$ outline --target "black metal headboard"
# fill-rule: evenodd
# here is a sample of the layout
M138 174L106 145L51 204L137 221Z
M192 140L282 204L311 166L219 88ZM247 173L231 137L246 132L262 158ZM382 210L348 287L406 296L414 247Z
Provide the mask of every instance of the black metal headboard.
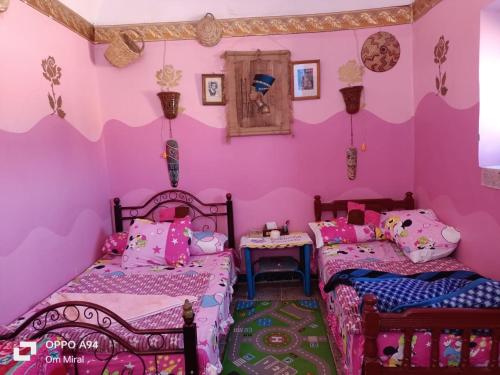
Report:
M120 198L113 198L114 221L115 231L120 232L124 230L124 224L138 218L149 219L158 221L158 209L162 207L176 207L180 206L187 207L193 224L197 224L200 230L209 230L218 231L220 218L226 217L227 223L227 228L228 244L230 248L235 248L234 223L232 196L229 192L226 195L226 202L218 203L205 203L190 193L182 190L173 189L164 191L157 194L150 198L145 204L138 206L121 206Z

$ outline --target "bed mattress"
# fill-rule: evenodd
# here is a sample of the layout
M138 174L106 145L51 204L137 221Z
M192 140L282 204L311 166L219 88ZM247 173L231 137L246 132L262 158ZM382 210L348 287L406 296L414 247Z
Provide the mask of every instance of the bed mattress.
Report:
M205 373L216 373L222 370L219 349L219 339L221 335L227 333L229 326L233 321L229 310L236 274L231 253L224 252L216 254L201 256L191 256L188 266L176 268L164 266L156 266L125 269L121 268L121 256L108 255L97 261L80 275L57 291L66 295L73 293L92 293L101 294L116 293L136 295L181 296L196 296L193 306L197 328L198 356L201 370ZM146 316L129 322L133 327L143 329L183 327L182 306L178 306L159 313ZM146 338L127 333L122 326L110 326L110 329L133 343L136 348L147 349ZM123 363L132 366L142 367L137 358L123 354L109 365L108 372L123 369ZM181 356L171 355L160 358L160 370L177 373L176 364L181 365ZM35 306L23 316L7 327L12 330L23 323L24 319L49 305L50 296ZM58 331L68 340L75 340L85 334L84 330L75 328ZM103 352L113 352L108 339L101 336L94 336L98 342L98 351ZM168 344L169 348L182 348L182 335L172 335ZM85 362L90 367L94 361L102 366L102 361L96 361L94 356L89 356ZM149 367L152 373L156 370L147 363L153 361L150 357L146 362L146 371ZM28 329L25 334L30 334Z

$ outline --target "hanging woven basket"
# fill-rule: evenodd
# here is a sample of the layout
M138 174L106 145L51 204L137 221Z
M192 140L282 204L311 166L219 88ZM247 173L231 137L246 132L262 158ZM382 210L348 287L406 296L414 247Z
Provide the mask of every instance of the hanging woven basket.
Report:
M4 12L7 11L7 10L9 6L9 0L0 0L0 12Z
M141 55L144 49L144 41L141 34L137 31L132 29L130 30L121 30L118 34L112 41L105 53L106 58L114 67L122 68L137 60ZM140 40L140 44L134 42L134 37Z
M157 94L161 102L162 107L164 115L167 119L175 119L177 116L180 97L180 93L171 91L161 92Z
M196 24L196 33L197 39L200 44L204 46L210 47L214 46L218 44L222 37L222 27L219 22L215 19L214 14L208 13Z
M346 87L339 90L342 93L346 107L347 113L351 114L355 114L359 112L360 108L360 104L361 94L364 86L354 86L352 87Z

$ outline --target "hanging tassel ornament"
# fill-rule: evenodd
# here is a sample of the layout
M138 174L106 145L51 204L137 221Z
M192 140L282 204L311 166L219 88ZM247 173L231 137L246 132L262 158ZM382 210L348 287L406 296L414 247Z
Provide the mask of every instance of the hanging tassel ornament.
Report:
M167 163L170 182L172 187L177 187L179 179L179 149L178 142L174 139L170 139L166 141L166 149Z
M176 92L161 92L157 94L160 99L165 116L169 122L169 138L166 142L165 149L163 156L167 161L168 172L171 186L175 188L178 186L179 178L179 149L178 142L172 137L172 126L171 121L177 117L178 105L180 97L180 94Z
M346 151L347 171L347 175L349 180L354 180L356 179L357 167L357 149L358 148L354 147L353 140L353 130L352 115L350 115L350 129L351 133L350 135L351 141L351 145Z

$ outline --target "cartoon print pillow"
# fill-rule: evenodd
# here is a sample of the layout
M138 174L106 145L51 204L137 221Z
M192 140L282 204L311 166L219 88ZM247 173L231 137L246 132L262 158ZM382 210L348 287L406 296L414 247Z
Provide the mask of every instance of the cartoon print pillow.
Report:
M224 251L224 245L228 238L226 235L219 233L211 231L193 231L191 239L191 243L189 247L190 255L200 255L213 254L218 253Z
M460 232L454 228L439 221L433 210L409 210L407 211L392 211L384 214L383 226L386 232L386 236L391 239L402 249L403 253L415 263L421 263L445 257L451 254L457 247L461 237Z
M143 219L136 219L131 222L129 230L128 241L122 257L122 268L129 268L156 265L166 265L165 251L167 242L167 239L172 223L167 222L161 223Z
M187 264L190 256L189 245L192 234L191 229L191 220L189 216L187 216L181 219L176 219L171 223L168 234L165 253L165 258L167 265L176 266L183 266Z
M128 232L118 232L117 233L113 233L107 237L101 250L103 254L111 253L112 254L119 255L123 254L127 245L128 239Z
M393 241L397 236L401 236L405 237L407 234L407 228L411 226L415 218L421 217L425 217L430 219L437 220L437 217L433 210L429 209L418 209L414 210L406 210L382 212L380 221L382 229L386 238Z
M368 225L353 225L348 223L348 219L345 217L341 217L331 221L324 222L320 229L321 236L324 244L356 243L367 242L375 240L375 232L373 227Z

